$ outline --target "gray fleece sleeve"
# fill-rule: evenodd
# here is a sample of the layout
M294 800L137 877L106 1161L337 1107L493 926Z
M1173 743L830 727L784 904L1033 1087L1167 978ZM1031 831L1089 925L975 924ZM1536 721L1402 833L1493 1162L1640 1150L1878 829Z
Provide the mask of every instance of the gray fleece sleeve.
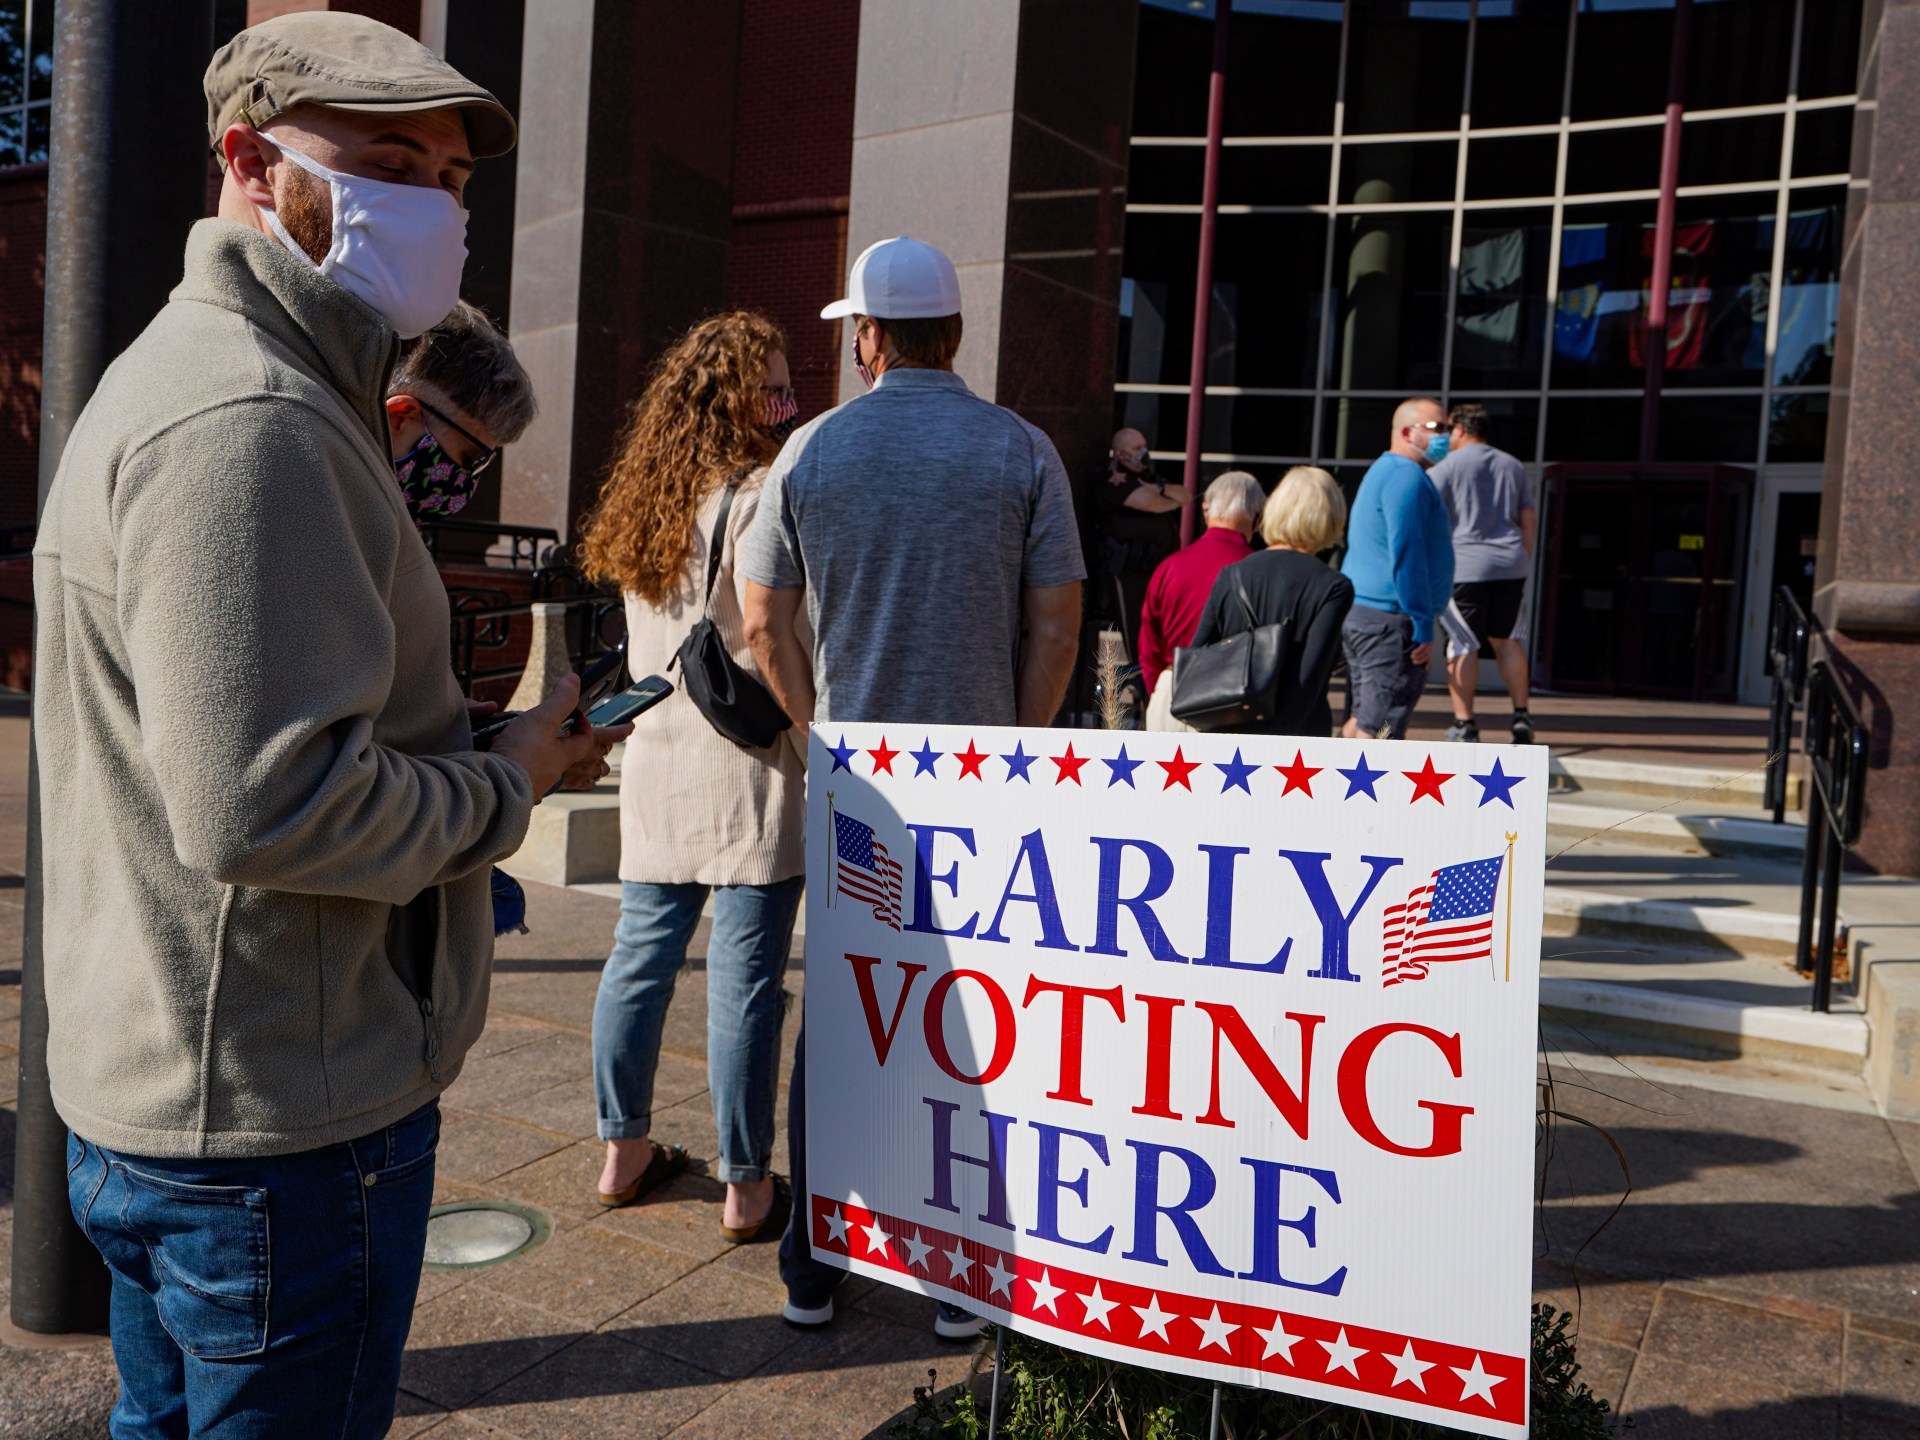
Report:
M374 742L374 726L397 690L422 691L445 677L396 674L397 640L388 602L396 565L414 562L369 487L365 455L319 416L287 433L288 401L224 407L178 423L122 457L113 498L119 624L140 720L142 749L159 785L180 861L226 884L403 903L428 887L474 871L518 847L534 800L527 774L510 761L478 752L414 756Z

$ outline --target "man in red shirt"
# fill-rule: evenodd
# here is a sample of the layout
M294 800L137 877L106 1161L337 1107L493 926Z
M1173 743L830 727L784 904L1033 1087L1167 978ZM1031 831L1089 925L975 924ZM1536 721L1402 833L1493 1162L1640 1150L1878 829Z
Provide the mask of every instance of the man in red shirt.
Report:
M1163 560L1151 576L1140 619L1138 657L1148 694L1152 696L1164 676L1169 687L1174 650L1189 644L1217 575L1227 566L1251 553L1249 539L1261 516L1266 496L1257 479L1244 471L1229 471L1215 478L1204 492L1202 507L1207 527L1192 543ZM1149 728L1168 728L1153 722L1168 713L1164 702L1149 708Z

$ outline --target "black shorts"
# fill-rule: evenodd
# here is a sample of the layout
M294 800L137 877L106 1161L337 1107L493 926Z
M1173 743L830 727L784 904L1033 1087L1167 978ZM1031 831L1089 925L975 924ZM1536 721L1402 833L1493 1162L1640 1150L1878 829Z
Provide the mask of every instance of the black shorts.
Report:
M1470 630L1482 656L1491 657L1490 639L1510 639L1518 625L1525 587L1524 579L1457 583L1453 590L1453 604Z

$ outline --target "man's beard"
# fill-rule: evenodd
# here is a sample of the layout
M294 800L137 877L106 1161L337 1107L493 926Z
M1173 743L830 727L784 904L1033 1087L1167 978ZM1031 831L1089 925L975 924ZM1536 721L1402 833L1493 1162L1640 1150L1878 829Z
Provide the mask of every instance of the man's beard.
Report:
M277 198L277 214L283 227L316 264L322 261L330 249L332 236L331 211L331 186L289 163L285 182Z

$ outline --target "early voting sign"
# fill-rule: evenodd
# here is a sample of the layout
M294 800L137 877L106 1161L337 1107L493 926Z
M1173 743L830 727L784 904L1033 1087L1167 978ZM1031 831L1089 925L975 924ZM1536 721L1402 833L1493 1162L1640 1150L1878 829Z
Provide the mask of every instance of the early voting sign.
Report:
M1547 780L1545 748L1120 732L829 725L812 732L807 840L808 1216L814 1253L827 1262L962 1305L1042 1339L1124 1362L1350 1403L1503 1437L1526 1434L1535 1046Z

